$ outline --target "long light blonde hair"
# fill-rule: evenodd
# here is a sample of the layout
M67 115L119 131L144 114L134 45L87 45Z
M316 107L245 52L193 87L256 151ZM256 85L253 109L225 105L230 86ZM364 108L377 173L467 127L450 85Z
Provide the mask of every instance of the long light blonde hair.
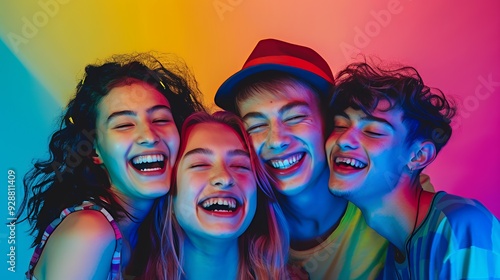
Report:
M181 132L181 143L178 155L180 157L184 152L188 138L187 131L194 125L202 123L218 123L226 125L233 129L244 142L245 148L249 151L252 168L258 186L257 209L254 217L248 228L238 239L239 249L238 279L246 280L263 279L289 279L286 266L289 244L289 234L285 218L278 203L273 190L273 180L262 165L254 150L249 137L239 117L230 112L221 111L211 114L201 112L193 114L184 122ZM173 177L172 187L165 204L163 213L161 230L161 246L152 253L148 263L144 279L181 279L183 274L182 268L183 258L183 244L186 237L184 232L177 221L173 212L173 197L176 193L177 162L173 170Z

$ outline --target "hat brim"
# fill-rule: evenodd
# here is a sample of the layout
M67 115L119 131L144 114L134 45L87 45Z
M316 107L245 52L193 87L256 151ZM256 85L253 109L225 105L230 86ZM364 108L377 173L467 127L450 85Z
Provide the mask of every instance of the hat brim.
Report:
M236 110L234 100L236 96L235 88L245 79L255 74L267 71L275 71L284 72L290 74L314 87L321 95L327 96L332 85L331 83L320 76L309 71L295 67L276 64L259 64L261 65L252 66L239 71L227 79L219 88L216 92L214 100L216 105L225 110L235 112Z

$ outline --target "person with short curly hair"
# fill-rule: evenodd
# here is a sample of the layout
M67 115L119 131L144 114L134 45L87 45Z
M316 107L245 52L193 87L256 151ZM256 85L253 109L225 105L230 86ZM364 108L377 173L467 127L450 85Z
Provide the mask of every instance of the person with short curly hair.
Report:
M432 163L452 135L451 121L456 112L455 104L438 89L426 86L415 68L407 66L383 66L373 63L357 62L349 65L338 74L336 86L331 103L333 130L325 144L330 171L329 188L334 195L347 199L359 207L368 225L390 242L384 269L379 278L386 279L500 279L500 228L498 219L477 200L465 198L439 191L435 193L424 190L419 179L422 170Z

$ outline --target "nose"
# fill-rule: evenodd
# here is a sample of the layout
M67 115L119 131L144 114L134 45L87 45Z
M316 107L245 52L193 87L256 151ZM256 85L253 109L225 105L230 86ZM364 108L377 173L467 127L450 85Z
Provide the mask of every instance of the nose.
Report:
M358 148L359 147L359 143L357 133L353 128L351 128L339 133L338 132L336 143L342 150L353 150ZM335 135L336 132L331 133Z
M269 149L276 150L282 150L289 146L290 142L290 137L287 132L286 129L283 124L277 122L277 123L273 124L268 132L266 139L266 145Z
M225 166L221 166L219 167L214 169L210 183L211 185L220 188L229 188L233 186L234 186L234 179L230 172L229 172Z
M160 140L160 139L157 133L154 128L149 124L141 124L143 125L139 125L137 141L138 144L143 145L153 145L157 144Z

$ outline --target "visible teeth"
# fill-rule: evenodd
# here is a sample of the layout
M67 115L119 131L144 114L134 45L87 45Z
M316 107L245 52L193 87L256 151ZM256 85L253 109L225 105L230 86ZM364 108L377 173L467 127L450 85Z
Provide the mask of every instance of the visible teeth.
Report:
M142 169L141 170L141 171L145 171L147 172L150 171L154 171L162 169L160 168L144 168Z
M216 204L219 205L224 205L229 207L227 208L235 209L236 207L236 200L233 198L210 198L206 200L202 203L203 208L207 208L211 206Z
M303 155L301 154L297 154L292 156L291 157L284 160L270 160L271 165L275 168L278 169L285 169L289 168L295 164L301 159Z
M154 155L143 155L133 158L132 162L135 164L150 163L159 162L163 162L164 160L164 156L161 154L156 154Z
M366 165L363 163L353 158L336 157L335 161L337 164L342 163L349 165L353 167L360 168L364 168Z

